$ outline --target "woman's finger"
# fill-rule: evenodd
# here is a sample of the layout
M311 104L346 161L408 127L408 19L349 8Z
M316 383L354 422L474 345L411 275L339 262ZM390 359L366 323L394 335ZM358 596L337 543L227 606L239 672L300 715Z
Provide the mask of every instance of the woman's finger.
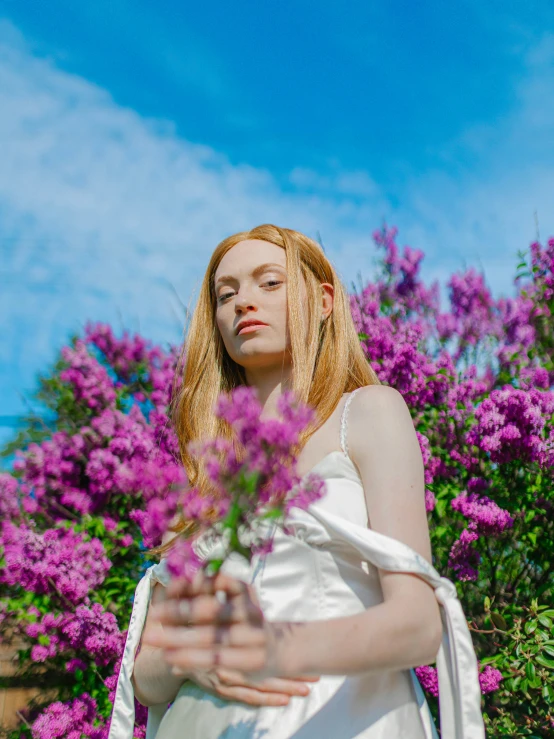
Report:
M300 681L282 678L266 678L258 682L247 682L247 687L254 687L262 692L277 693L281 693L292 696L307 696L310 692L310 687L306 684Z
M232 623L245 622L255 625L261 624L263 620L262 610L248 598L240 597L233 598L225 603L221 603L215 596L203 595L189 598L171 598L151 606L152 618L166 625L185 625L219 623Z
M162 629L152 629L144 633L143 642L155 647L167 649L178 649L187 647L194 648L203 648L207 649L221 646L228 647L263 647L266 643L267 637L263 628L258 628L242 623L223 626L212 625L196 626L192 628L168 626L164 625Z
M290 696L282 693L275 693L263 692L250 688L238 686L234 687L226 686L220 686L216 691L216 693L227 700L236 700L254 706L283 706L288 704L290 700Z
M166 591L168 598L181 597L192 597L198 595L215 595L216 592L221 591L225 592L228 597L242 595L248 586L242 581L222 573L209 577L198 571L191 582L183 578L175 578L169 582Z
M228 686L247 687L254 688L263 692L283 692L292 695L304 695L309 692L309 688L305 683L319 681L320 677L277 678L267 678L257 681L249 680L239 671L222 668L215 669L215 675L221 683Z
M254 675L261 673L266 667L267 653L263 647L218 647L203 649L189 647L173 649L164 649L164 659L168 664L187 670L201 669L199 670L213 669L221 667L240 671L246 674L249 679Z

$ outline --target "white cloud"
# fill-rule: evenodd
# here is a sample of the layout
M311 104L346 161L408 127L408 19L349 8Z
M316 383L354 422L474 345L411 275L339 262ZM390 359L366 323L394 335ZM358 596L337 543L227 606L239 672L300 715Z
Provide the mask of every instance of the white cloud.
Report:
M343 172L338 166L325 173L296 168L284 189L269 171L245 165L232 165L223 153L179 138L170 122L146 120L133 111L117 105L108 93L85 80L58 69L52 61L33 56L12 25L0 24L0 238L2 285L0 309L4 325L0 347L0 394L6 413L19 406L16 392L30 388L34 374L49 361L70 330L77 330L87 318L123 323L155 340L180 340L178 303L168 284L189 304L212 249L223 237L266 221L298 229L315 238L320 234L328 254L349 285L359 269L366 278L372 275L374 252L370 234L385 220L399 226L399 243L425 250L424 276L442 280L463 264L482 264L495 292L509 293L517 249L524 249L535 234L533 211L538 210L543 239L554 232L554 188L551 111L554 92L551 36L527 58L525 74L517 91L519 107L512 117L487 128L471 129L444 151L445 170L409 173L399 179L393 208L369 172ZM470 154L476 165L470 170L463 161ZM521 151L528 143L530 155L527 161Z

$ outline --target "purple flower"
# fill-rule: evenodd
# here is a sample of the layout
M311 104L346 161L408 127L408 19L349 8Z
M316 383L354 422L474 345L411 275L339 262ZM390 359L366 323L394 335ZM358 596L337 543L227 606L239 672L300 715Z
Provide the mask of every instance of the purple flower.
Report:
M19 503L20 494L18 480L8 473L0 473L0 519L5 520L18 518L21 514Z
M225 551L224 560L233 550L251 559L253 553L268 554L273 544L258 532L265 530L258 525L269 518L286 526L286 518L293 507L306 509L325 493L325 482L313 473L300 478L295 471L294 448L302 431L316 416L313 409L297 401L292 391L283 393L278 400L279 418L261 419L261 406L254 387L240 386L227 395L221 393L215 405L215 414L230 424L244 453L239 461L232 441L222 437L189 444L191 453L202 458L209 477L216 491L212 496L193 488L186 493L180 502L185 520L195 522L199 528L195 538L207 534L222 543ZM211 562L199 562L193 542L186 540L174 545L168 558L168 566L172 574L189 577L201 566L207 567ZM148 525L158 531L168 520L168 512L160 499L149 502L146 516L140 523L143 532ZM245 535L250 543L243 543ZM218 560L217 569L223 560Z
M116 395L112 382L105 368L93 357L88 353L85 341L77 340L75 348L66 347L62 348L62 357L69 366L60 373L60 379L72 385L76 402L82 402L90 408L96 410L110 406L115 401Z
M438 676L436 668L427 665L425 666L420 666L415 668L416 675L424 690L431 695L437 697L439 693L438 680Z
M497 536L509 528L513 526L514 520L510 514L505 510L501 509L496 503L486 496L481 496L475 493L468 494L463 494L453 499L451 502L452 507L471 521L470 527L480 534L487 536Z
M85 542L83 535L64 529L49 529L39 533L25 526L18 527L6 520L2 525L0 542L3 546L6 565L0 572L0 582L8 586L20 586L25 590L39 594L55 592L60 599L76 604L86 599L89 592L101 584L111 566L111 562L105 555L103 543L95 538Z
M502 673L497 669L492 667L491 665L487 665L479 675L479 682L482 694L485 694L496 691L499 687L503 677Z
M468 529L464 529L459 538L453 545L450 552L448 564L457 574L459 581L473 581L477 579L478 575L478 567L481 560L481 555L473 548L473 544L479 537L475 531Z
M34 722L32 726L32 734L34 739L82 739L86 737L90 739L103 739L103 733L102 728L94 725L97 713L97 703L89 694L85 693L67 703L57 702L51 704Z
M435 697L439 697L439 689L437 668L427 665L414 668L416 675L424 690L429 694ZM498 689L500 683L503 678L502 673L488 664L478 675L481 692L484 694L492 692Z
M175 577L183 577L188 580L192 580L195 574L201 566L202 562L196 553L193 544L190 540L179 538L173 545L170 550L167 557L167 568L171 575Z

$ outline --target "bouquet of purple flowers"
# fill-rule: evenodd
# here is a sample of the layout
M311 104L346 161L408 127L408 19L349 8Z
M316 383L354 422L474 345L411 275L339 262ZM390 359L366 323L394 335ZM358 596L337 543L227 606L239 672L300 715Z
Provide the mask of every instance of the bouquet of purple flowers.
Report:
M241 385L228 395L220 394L214 409L215 415L231 424L243 452L239 460L233 441L223 437L193 442L188 446L191 453L202 458L212 489L209 494L194 487L187 490L178 501L186 521L192 524L192 534L178 536L167 557L167 567L172 576L190 579L199 568L211 575L217 573L227 558L234 552L250 560L254 554L267 554L272 550L273 534L276 524L286 529L288 514L293 507L305 509L325 494L325 481L313 472L301 477L297 474L294 450L303 429L314 420L315 412L313 408L298 401L292 391L286 391L278 398L277 406L280 418L260 419L262 408L254 388ZM218 546L209 548L218 555L202 560L195 545L200 538ZM160 512L164 511L166 529L175 507L171 505L158 507L157 529L161 530Z

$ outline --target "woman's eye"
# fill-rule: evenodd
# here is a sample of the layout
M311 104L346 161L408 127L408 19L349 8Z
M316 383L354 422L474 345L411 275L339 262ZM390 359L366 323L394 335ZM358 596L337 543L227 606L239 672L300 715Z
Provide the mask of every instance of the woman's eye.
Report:
M225 293L219 296L218 297L218 302L221 303L223 302L234 295L234 293ZM263 286L275 286L283 283L281 282L283 281L275 280L270 280L263 283Z

